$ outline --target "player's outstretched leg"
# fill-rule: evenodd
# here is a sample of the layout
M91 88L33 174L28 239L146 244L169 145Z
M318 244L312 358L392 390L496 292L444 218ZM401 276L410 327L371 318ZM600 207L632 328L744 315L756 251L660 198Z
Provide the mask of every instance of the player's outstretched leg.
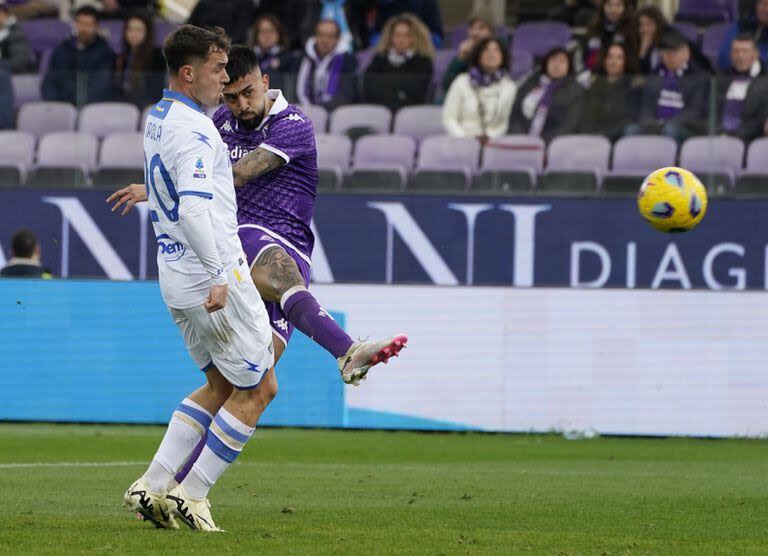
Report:
M169 492L165 498L165 512L174 515L192 529L210 532L222 531L216 525L211 515L208 494L211 488L238 456L254 432L259 418L267 406L277 393L277 383L273 369L265 374L257 387L252 390L243 390L235 389L227 401L214 417L207 434L205 445L189 473L183 481Z
M137 512L146 520L151 521L156 527L178 529L175 519L165 511L164 502L170 479L179 467L183 464L211 423L213 417L205 408L186 397L174 411L165 435L147 471L129 487L124 496L124 505L133 511Z
M333 354L339 364L339 371L344 382L355 385L365 378L369 369L379 363L386 363L390 357L396 356L407 342L407 337L401 334L379 341L365 341L355 342L320 305L313 295L302 285L290 287L282 296L280 301L283 311L290 322L312 339Z

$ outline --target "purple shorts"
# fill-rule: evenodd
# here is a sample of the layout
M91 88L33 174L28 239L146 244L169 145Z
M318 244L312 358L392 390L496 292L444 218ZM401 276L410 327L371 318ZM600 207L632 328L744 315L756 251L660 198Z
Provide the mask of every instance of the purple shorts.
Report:
M272 235L266 229L257 227L253 225L241 225L238 230L243 249L246 255L249 268L251 268L256 260L266 249L280 247L284 249L295 261L304 280L304 285L309 286L310 264L305 255L299 252L288 242ZM295 326L289 322L279 302L277 303L264 301L271 324L274 333L287 345Z

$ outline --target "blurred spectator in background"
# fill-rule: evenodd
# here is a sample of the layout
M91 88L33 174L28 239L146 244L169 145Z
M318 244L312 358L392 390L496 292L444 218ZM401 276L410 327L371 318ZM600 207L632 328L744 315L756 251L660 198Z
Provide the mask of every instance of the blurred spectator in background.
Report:
M114 54L105 40L99 34L99 12L93 8L87 6L77 10L74 20L74 36L65 40L54 50L42 84L42 96L44 100L61 101L77 104L110 100L113 82Z
M414 14L429 28L433 45L437 48L441 48L444 36L441 15L437 0L375 0L375 22L370 40L370 46L374 46L378 43L382 28L391 18L406 12Z
M635 112L633 97L633 81L635 77L637 62L624 43L611 44L598 62L595 74L585 95L581 113L579 132L604 135L613 141L621 136L625 127L631 123Z
M709 88L709 77L692 58L690 44L677 31L670 29L662 37L660 43L661 65L657 75L649 76L641 91L639 122L628 126L626 133L631 135L641 133L664 134L681 142L691 136L705 133L706 129Z
M253 41L252 48L257 57L262 74L269 75L271 88L284 89L285 74L294 70L294 57L285 50L285 38L279 21L273 14L262 14L257 19L254 25Z
M578 26L583 27L589 24L597 14L599 6L599 0L562 0L562 4L553 10L550 14L550 18L561 21L571 26Z
M494 34L494 29L490 19L487 14L482 14L478 13L470 18L468 24L468 37L461 42L458 48L456 56L451 62L446 71L442 82L444 91L447 91L455 78L460 74L468 71L470 58L477 44L484 39L491 38Z
M375 56L365 72L363 80L363 102L384 105L394 111L404 106L426 103L430 92L430 85L432 80L434 51L428 29L420 20L411 14L403 14L393 18L385 25Z
M17 26L17 18L11 14L7 4L0 0L0 61L8 66L12 73L16 73L35 72L37 63L36 57L21 29Z
M732 24L722 43L718 60L718 67L722 70L728 70L730 67L731 43L736 36L745 33L749 33L754 37L760 52L760 57L763 62L768 62L768 0L756 0L754 11L747 17Z
M731 70L727 75L717 76L718 111L720 115L719 132L736 136L748 142L761 135L768 105L768 88L763 65L760 60L757 45L752 34L741 34L731 41Z
M632 5L626 0L602 0L600 8L592 23L587 30L586 43L584 50L584 63L587 69L593 70L596 66L599 58L604 52L608 45L615 43L626 43L628 51L635 55L638 47L637 26Z
M149 11L153 14L157 6L156 0L75 0L72 4L72 8L76 10L85 6L91 6L97 9L103 18L124 18L128 16L132 13L139 10Z
M475 137L484 143L490 138L496 138L506 133L516 94L518 88L509 76L509 53L504 44L497 38L487 38L480 41L474 50L469 61L469 71L458 76L453 82L447 93L443 108L443 124L448 134L459 137Z
M61 7L61 0L6 0L4 3L8 5L11 14L22 20L50 16L55 17L59 15Z
M15 111L14 107L15 95L11 77L11 73L8 67L4 64L0 62L0 129L13 129L15 122Z
M147 13L137 12L127 18L123 31L122 51L117 57L116 62L115 79L118 96L121 100L135 104L141 109L161 98L165 82L165 64L161 49L155 46L154 21Z
M218 26L223 28L231 39L233 44L245 44L248 39L248 33L254 19L254 5L252 0L200 0L195 7L190 15L188 23L202 27L209 27Z
M34 233L28 230L20 230L13 235L11 243L12 257L4 268L0 272L0 277L15 278L52 278L51 274L41 265L41 251L38 240Z
M668 26L668 23L662 12L656 6L647 6L638 11L637 16L637 22L639 37L639 49L638 54L640 62L639 69L641 73L649 73L656 72L660 65L660 52L658 46L661 38Z
M547 53L542 63L542 69L526 80L518 91L511 115L509 132L515 134L528 134L542 137L547 142L559 135L576 132L579 121L579 109L585 90L575 79L571 57L565 48L557 47Z
M328 20L321 20L316 24L314 36L307 41L304 55L299 68L296 86L296 96L302 104L317 104L329 109L354 102L357 96L357 78L356 74L357 62L355 56L346 52L346 46L340 43L340 32L337 22Z

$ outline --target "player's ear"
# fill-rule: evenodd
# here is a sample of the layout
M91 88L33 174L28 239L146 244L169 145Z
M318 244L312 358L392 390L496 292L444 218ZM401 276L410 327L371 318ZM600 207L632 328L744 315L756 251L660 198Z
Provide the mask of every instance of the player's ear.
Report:
M263 74L262 76L262 80L264 88L265 91L269 90L270 86L269 88L270 83L269 76L268 74Z
M187 83L192 83L194 79L194 68L190 65L183 65L179 71L179 75L180 79Z

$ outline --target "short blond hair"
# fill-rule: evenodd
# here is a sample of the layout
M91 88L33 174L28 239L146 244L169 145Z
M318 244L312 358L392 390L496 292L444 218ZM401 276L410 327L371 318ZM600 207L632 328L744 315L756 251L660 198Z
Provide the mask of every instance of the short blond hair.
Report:
M430 32L424 23L416 16L410 13L404 13L388 19L382 30L380 41L376 49L378 53L386 55L391 47L391 42L394 29L396 25L403 23L409 26L414 34L415 40L414 49L417 55L433 59L435 54L434 48L432 44Z

